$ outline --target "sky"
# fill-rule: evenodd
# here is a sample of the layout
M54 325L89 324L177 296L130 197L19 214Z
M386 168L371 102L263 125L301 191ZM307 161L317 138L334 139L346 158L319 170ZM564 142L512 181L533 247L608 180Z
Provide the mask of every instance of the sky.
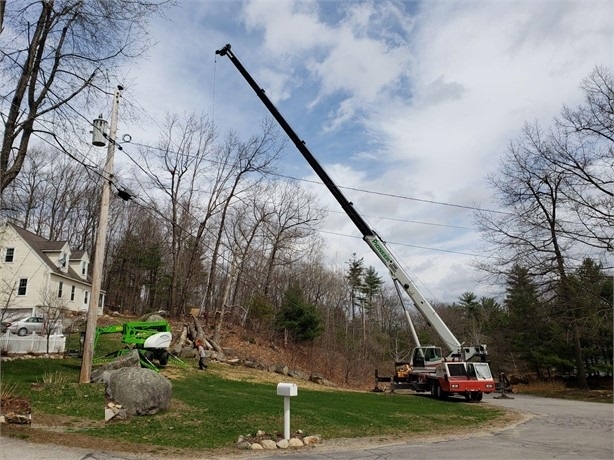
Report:
M495 171L511 141L519 136L525 122L538 122L546 129L565 104L572 107L582 103L581 81L598 65L614 68L614 1L422 1L207 1L183 1L152 22L152 36L157 43L144 58L123 68L124 97L147 113L151 123L119 121L119 137L128 132L136 143L153 144L165 113L206 113L221 133L232 129L245 138L258 133L259 124L269 113L227 57L216 56L214 51L228 44L343 192L384 241L427 299L452 302L467 290L484 296L498 296L502 289L485 284L471 263L480 259L481 238L475 227L473 207L497 210L485 177ZM326 259L332 266L345 268L354 254L387 278L387 270L361 239L360 234L325 187L311 182L319 179L290 142L279 173L308 180L301 184L318 195L320 204L330 210L320 233L326 241Z

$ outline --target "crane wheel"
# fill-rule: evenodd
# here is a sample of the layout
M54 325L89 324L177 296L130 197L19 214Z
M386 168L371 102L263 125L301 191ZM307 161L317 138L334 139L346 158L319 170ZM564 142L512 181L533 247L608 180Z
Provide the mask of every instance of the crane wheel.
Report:
M442 390L440 385L436 383L435 388L435 393L437 398L443 400L448 399L446 398L450 395L447 392Z

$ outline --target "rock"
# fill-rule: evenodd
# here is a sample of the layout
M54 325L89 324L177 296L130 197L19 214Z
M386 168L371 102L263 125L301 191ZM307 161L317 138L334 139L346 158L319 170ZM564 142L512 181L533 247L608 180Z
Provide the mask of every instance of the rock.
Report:
M277 445L275 441L269 439L265 439L260 442L260 443L265 450L275 450L277 449Z
M288 440L284 439L282 439L276 443L277 447L281 449L286 449L289 447L289 443Z
M205 351L206 358L210 360L214 360L220 362L224 362L226 361L226 357L221 353L214 351Z
M160 315L155 313L151 313L143 316L136 321L141 322L150 322L167 321Z
M288 442L288 446L292 448L301 447L305 446L304 445L304 444L300 439L296 438L291 438Z
M152 370L143 368L124 368L112 372L110 376L108 386L113 399L119 403L125 409L127 414L132 415L153 415L159 411L168 409L170 403L172 392L172 386L171 381Z
M122 420L127 418L127 414L125 409L120 405L110 401L105 409L105 423L113 419L120 419Z
M30 424L31 422L29 415L17 414L14 412L10 412L6 414L5 413L4 418L6 423L17 424Z
M283 365L275 365L274 368L274 372L282 375L287 376L289 371L289 369L287 366Z
M309 375L301 371L297 370L290 370L287 375L294 378L302 380L307 380L309 379Z
M254 450L263 450L263 448L261 444L257 443L253 443L252 445L251 443L251 449Z
M334 383L326 379L320 375L318 374L313 374L309 376L309 381L322 385L332 387L336 386L335 385Z
M237 444L237 447L240 449L247 450L251 449L251 443L248 441L243 440Z
M303 442L306 446L311 445L318 444L321 442L321 438L319 436L315 435L313 436L308 436L303 439Z
M180 356L183 347L182 347L178 344L175 345L169 349L169 352L176 356Z
M183 347L178 355L181 358L195 358L196 356L196 350L195 348L186 346L187 347Z
M105 422L107 422L112 419L116 415L114 411L113 410L109 408L105 408Z
M118 357L112 361L101 366L95 369L91 372L90 383L97 383L104 382L108 376L103 377L104 373L109 371L116 370L121 368L136 367L140 368L140 357L139 353L135 348L129 352Z

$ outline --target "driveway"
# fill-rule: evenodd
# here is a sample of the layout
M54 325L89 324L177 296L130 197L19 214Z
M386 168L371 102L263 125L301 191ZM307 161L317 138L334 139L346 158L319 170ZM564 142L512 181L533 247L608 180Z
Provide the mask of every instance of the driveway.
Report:
M550 458L565 459L614 459L613 408L611 404L582 402L517 395L513 395L513 399L496 399L492 396L486 395L482 403L505 407L523 413L525 419L514 426L473 435L420 442L415 441L365 445L346 445L341 449L333 442L298 451L278 451L273 455L266 453L238 453L230 458L302 459L309 460L335 459L388 460L403 460L411 458L426 459L546 459ZM18 439L1 437L0 459L25 458L29 459L102 460L144 458L136 456L98 452L74 447L52 446L28 443Z
M516 425L487 433L426 442L397 442L393 444L372 446L348 451L326 451L326 443L308 452L290 455L294 459L356 459L367 460L444 459L546 459L550 458L582 460L603 459L613 460L614 456L613 423L613 405L603 403L590 403L517 395L512 395L513 399L494 399L494 395L485 395L483 403L505 407L526 414L525 420ZM263 458L278 459L287 458L289 455L272 455Z

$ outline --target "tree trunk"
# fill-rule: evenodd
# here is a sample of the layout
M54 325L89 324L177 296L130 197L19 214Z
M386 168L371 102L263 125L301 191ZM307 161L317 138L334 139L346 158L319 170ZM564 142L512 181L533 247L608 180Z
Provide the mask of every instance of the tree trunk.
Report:
M584 390L589 390L588 382L587 381L584 362L581 344L577 325L575 322L572 326L573 330L574 346L574 352L576 364L577 378L578 387Z
M235 275L237 265L235 257L231 263L230 272L227 278L226 284L221 302L219 318L217 320L214 328L213 341L219 343L225 312L225 311L230 293L231 286Z

